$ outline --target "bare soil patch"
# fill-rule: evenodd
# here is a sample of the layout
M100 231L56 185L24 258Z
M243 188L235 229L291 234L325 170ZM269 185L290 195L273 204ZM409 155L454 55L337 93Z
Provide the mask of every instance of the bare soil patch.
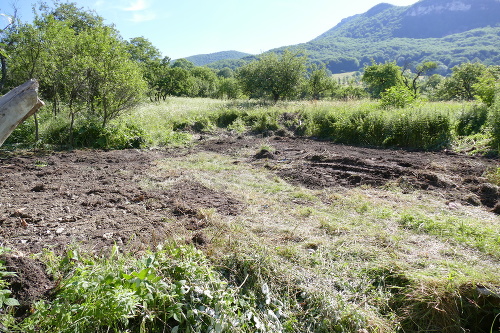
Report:
M159 243L183 228L190 236L189 241L201 246L209 242L202 229L206 227L207 209L222 215L237 216L245 209L245 205L227 193L214 190L194 181L181 182L177 179L170 179L172 185L167 188L154 185L167 181L168 175L154 175L155 161L204 150L228 155L234 158L236 163L249 163L257 167L266 167L288 182L310 188L370 186L376 187L397 186L410 190L429 191L450 201L466 205L483 206L485 210L499 211L500 192L498 187L488 182L484 175L488 169L499 167L499 159L460 155L450 152L414 152L399 150L387 150L353 147L306 139L278 137L270 138L245 137L202 140L197 146L187 149L100 151L79 151L38 153L26 152L12 154L0 151L0 245L11 247L16 255L6 258L10 270L21 272L24 279L12 282L19 284L17 298L28 304L54 285L42 272L41 264L27 260L23 255L40 252L46 247L61 254L70 244L77 244L87 250L100 252L115 244L139 251ZM263 145L272 146L272 150L261 151ZM34 275L44 277L43 281L29 278Z
M499 187L489 183L485 177L486 172L499 166L499 159L461 155L450 151L438 152L425 152L398 150L377 149L347 146L306 139L276 137L265 142L275 148L273 152L266 149L256 152L252 159L251 163L260 163L273 170L281 177L291 183L304 186L311 189L319 189L327 187L352 187L366 185L377 187L396 185L409 190L423 190L460 203L478 206L483 205L487 209L497 210L500 197ZM238 151L237 147L249 147L245 140L228 140L231 147L229 151ZM215 143L208 143L204 146L213 151L224 152L221 148L225 146L221 141Z

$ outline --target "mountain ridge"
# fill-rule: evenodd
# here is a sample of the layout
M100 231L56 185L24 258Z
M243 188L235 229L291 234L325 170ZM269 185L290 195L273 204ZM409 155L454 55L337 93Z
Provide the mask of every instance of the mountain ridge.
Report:
M500 1L496 0L422 0L410 6L396 6L385 3L381 3L373 7L366 12L349 17L311 41L332 36L341 37L364 38L388 38L392 37L405 38L438 38L478 28L500 25Z
M243 58L251 55L252 54L237 51L233 50L223 51L213 53L205 54L200 54L191 56L184 58L189 61L190 61L197 66L204 66L211 63L222 60L231 59L235 59L235 60Z
M329 30L308 42L274 49L266 52L283 52L284 49L303 50L308 54L311 62L322 63L333 73L340 73L360 70L373 60L377 62L396 61L400 64L419 63L426 61L438 61L442 73L449 73L452 67L462 62L473 61L481 61L488 65L500 65L500 0L421 0L412 5L406 6L398 6L381 2L364 13L346 17ZM234 61L227 59L209 64L209 67L219 68L224 67L236 68L256 57L248 56Z

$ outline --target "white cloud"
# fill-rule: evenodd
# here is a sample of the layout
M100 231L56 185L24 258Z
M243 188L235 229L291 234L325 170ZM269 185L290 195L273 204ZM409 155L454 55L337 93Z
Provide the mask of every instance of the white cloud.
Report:
M153 12L147 12L143 13L134 13L132 18L131 21L137 23L138 23L155 20L157 17L157 15Z
M129 6L130 7L123 8L123 10L128 11L141 11L146 9L149 8L149 3L145 0L136 0L132 2L131 2Z
M9 26L11 23L12 25L13 19L12 21L12 17L2 13L1 15L0 13L0 16L3 16L5 21L7 21Z

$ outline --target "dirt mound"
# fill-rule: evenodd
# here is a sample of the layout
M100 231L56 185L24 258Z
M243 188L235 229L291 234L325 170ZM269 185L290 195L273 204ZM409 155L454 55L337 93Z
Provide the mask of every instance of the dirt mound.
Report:
M47 247L61 254L68 244L77 244L93 251L105 250L114 244L140 250L145 247L154 246L171 235L173 227L168 221L174 219L182 219L188 230L202 229L206 220L203 216L211 209L221 215L237 215L243 207L241 203L222 192L212 190L198 183L192 182L174 184L171 189L164 191L142 186L148 182L160 182L164 180L149 173L153 161L173 156L176 151L156 151L124 150L120 151L87 151L57 152L45 154L26 154L21 156L5 157L0 160L0 199L0 232L0 238L5 239L5 244L25 253L36 253Z
M215 209L219 213L223 215L238 215L243 207L242 203L226 194L227 193L212 190L197 182L181 182L183 183L178 183L170 190L164 193L169 198L169 202L173 207L174 214L178 216L186 215L191 216L195 216L201 213L202 210L209 209Z
M184 222L186 229L191 230L199 230L206 227L211 216L216 213L223 215L234 216L238 215L243 208L243 204L237 200L231 197L227 193L211 190L198 182L186 182L178 183L171 189L164 193L169 207L172 212L176 217Z
M11 297L15 298L22 305L17 310L16 316L21 317L29 312L31 304L37 300L47 297L52 289L55 287L55 283L47 274L44 265L39 261L24 257L5 255L0 258L5 264L7 271L17 273L13 276L10 276L6 278L10 285L9 288L12 293Z

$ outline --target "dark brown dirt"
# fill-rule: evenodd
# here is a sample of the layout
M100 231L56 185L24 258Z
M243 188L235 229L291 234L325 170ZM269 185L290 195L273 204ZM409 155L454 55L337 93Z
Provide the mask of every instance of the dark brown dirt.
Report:
M265 141L267 146L272 146L275 151L257 149L250 163L263 164L288 182L312 189L319 189L327 187L352 187L366 185L378 187L395 185L410 190L420 190L431 191L448 199L470 205L482 205L496 212L500 209L496 207L500 198L500 188L488 182L484 175L489 171L499 167L499 159L461 155L450 151L436 152L420 152L400 150L375 149L349 146L299 138L275 137ZM201 145L205 149L216 152L236 155L241 148L258 147L257 143L249 144L246 138L211 141Z
M0 259L4 264L6 271L16 274L5 278L9 284L9 289L12 293L10 296L16 299L21 304L16 309L16 317L22 317L28 314L32 304L36 301L47 297L55 286L55 282L50 278L46 272L45 265L39 261L25 257L14 256L10 255L3 255Z
M208 188L194 181L180 183L177 179L153 174L155 161L202 150L216 152L234 157L236 163L247 163L266 167L290 183L313 189L347 187L366 185L375 187L398 186L409 191L417 190L430 191L449 200L464 204L481 206L498 214L500 210L500 192L498 187L487 182L484 175L487 170L499 166L499 160L479 157L471 157L448 152L411 152L400 150L385 150L353 147L305 139L287 138L228 137L215 140L203 140L193 149L163 150L81 151L38 153L23 152L14 154L0 151L0 245L12 248L16 256L6 257L10 269L19 272L19 291L16 297L26 303L42 295L53 286L40 265L27 259L23 255L40 252L45 247L61 254L70 244L77 244L88 250L96 252L104 251L114 244L139 250L158 244L183 227L191 235L187 241L203 247L210 241L202 232L207 223L207 213L211 210L223 215L236 216L246 208L243 204L226 193ZM173 185L166 190L154 185L169 180ZM273 147L273 151L258 149L264 145ZM242 154L242 150L255 152L252 156ZM33 276L46 277L37 281Z

